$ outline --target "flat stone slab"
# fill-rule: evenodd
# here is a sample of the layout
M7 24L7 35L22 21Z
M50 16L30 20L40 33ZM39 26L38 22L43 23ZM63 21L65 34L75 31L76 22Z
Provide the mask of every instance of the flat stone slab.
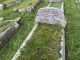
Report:
M37 22L51 24L59 24L63 27L65 27L66 23L65 16L64 17L64 12L60 9L55 8L51 7L46 7L39 9L39 10L36 16L35 21Z

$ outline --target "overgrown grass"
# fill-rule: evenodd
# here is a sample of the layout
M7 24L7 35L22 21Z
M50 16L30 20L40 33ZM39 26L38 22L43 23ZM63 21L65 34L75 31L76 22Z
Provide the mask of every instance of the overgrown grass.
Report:
M9 40L9 43L8 41L5 47L4 45L4 47L0 49L0 60L11 60L11 59L18 49L23 41L29 33L31 30L34 24L34 19L37 12L39 8L43 7L48 5L48 0L45 0L45 1L41 3L39 7L37 9L30 13L22 13L10 12L12 11L12 7L9 8L3 11L0 11L0 16L2 16L6 18L7 19L12 19L18 17L18 16L21 17L21 24L15 35ZM20 6L21 2L20 4L16 6L16 7ZM25 0L24 3L26 2ZM22 2L22 4L23 4L23 3Z
M0 0L0 4L10 3L11 2L15 0Z
M61 4L63 3L51 3L50 7L61 8Z
M20 58L19 56L17 60L58 60L60 57L59 53L60 47L61 33L62 35L61 31L61 27L58 25L53 25L43 24L39 24L31 39L28 41L24 49L21 49L21 53Z
M5 21L0 21L0 33L4 31L9 27L7 27L10 23L14 23L14 21L4 20Z
M64 2L65 6L64 5L65 10L65 14L67 21L67 25L65 31L66 29L66 60L80 60L80 12L77 7L76 4L76 0L65 0L65 4Z

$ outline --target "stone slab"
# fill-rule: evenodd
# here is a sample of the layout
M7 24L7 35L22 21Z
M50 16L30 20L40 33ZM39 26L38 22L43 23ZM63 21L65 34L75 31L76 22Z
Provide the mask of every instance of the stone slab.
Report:
M51 24L59 24L64 27L65 27L66 22L65 19L64 12L60 9L55 8L51 7L46 7L39 9L39 10L36 16L35 21L37 22Z

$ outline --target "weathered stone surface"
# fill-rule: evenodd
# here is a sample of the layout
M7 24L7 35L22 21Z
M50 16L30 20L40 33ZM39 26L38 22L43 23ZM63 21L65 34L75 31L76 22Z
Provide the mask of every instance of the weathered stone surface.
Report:
M41 8L38 12L35 19L36 22L44 23L51 24L59 24L63 27L65 27L66 21L65 22L64 12L60 9L49 7L44 7L46 8Z
M76 3L80 3L80 0L76 0Z
M0 10L3 10L4 9L4 5L2 4L0 4Z
M49 0L49 2L62 2L64 0Z
M21 18L19 17L15 19L16 22L12 23L7 26L8 27L5 31L0 34L0 48L4 46L9 40L16 31L19 26L19 25L18 21L19 22Z

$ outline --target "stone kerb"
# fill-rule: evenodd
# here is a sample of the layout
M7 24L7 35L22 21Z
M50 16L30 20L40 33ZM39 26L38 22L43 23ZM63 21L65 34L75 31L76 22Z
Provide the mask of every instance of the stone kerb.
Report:
M17 21L15 18L16 22L12 23L7 26L8 27L5 31L0 34L0 48L4 46L12 36L16 31L19 26L19 22L18 24L19 18L17 18Z
M65 27L66 23L66 22L65 18L64 13L61 9L50 7L46 7L39 9L35 19L36 24L37 22L51 24L59 24L63 27Z
M62 2L64 0L49 0L49 2Z

